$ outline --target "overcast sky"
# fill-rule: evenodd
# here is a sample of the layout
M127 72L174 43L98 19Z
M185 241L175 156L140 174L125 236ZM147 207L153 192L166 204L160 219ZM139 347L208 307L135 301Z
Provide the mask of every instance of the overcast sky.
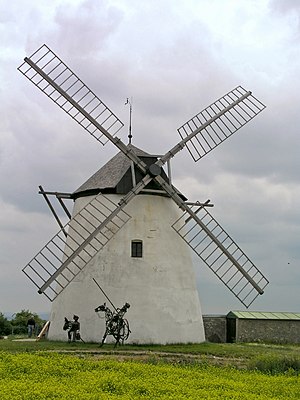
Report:
M38 191L38 184L51 191L73 192L77 188L117 152L110 142L104 148L17 71L23 59L45 43L110 107L125 124L120 136L127 143L129 109L124 104L127 97L133 98L133 144L149 152L164 153L180 140L176 129L204 108L238 85L250 91L268 107L260 115L196 164L185 149L172 162L174 183L191 201L212 199L212 214L270 281L264 295L259 297L250 309L257 310L300 312L300 132L300 83L299 79L300 55L300 0L155 0L151 1L127 0L0 0L0 213L0 311L16 312L24 308L37 312L50 311L50 302L36 293L36 288L20 270L59 229ZM224 313L244 308L199 259L195 265L203 313Z

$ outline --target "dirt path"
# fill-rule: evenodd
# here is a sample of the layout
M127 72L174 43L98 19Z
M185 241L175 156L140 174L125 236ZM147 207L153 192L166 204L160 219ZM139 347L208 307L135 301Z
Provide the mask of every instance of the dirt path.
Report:
M93 349L85 350L70 349L66 350L49 350L52 352L56 352L68 354L72 354L83 357L92 357L98 359L112 359L120 361L136 361L148 363L162 363L164 362L174 364L189 364L206 363L211 365L230 366L241 369L246 368L246 360L241 358L223 357L203 354L181 353L150 351L131 351L113 350L109 351L105 350Z

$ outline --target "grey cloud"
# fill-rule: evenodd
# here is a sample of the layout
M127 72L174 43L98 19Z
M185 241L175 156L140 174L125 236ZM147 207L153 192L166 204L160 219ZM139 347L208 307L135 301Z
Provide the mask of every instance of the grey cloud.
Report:
M111 5L106 1L101 1L87 0L77 5L60 5L57 9L54 21L57 25L57 29L54 35L50 35L52 40L59 44L59 49L64 49L66 52L66 56L71 55L75 60L87 57L95 58L99 52L104 50L106 42L111 35L116 31L122 18L122 12L117 8ZM74 40L74 33L76 36L76 40Z
M286 13L292 11L300 11L300 5L298 1L290 0L270 0L269 7L274 10L278 12L282 12Z

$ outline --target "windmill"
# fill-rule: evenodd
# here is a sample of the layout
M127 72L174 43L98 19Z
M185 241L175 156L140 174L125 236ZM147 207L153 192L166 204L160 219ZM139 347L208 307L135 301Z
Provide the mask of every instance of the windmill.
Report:
M190 119L178 129L180 141L163 155L149 154L131 144L125 145L117 135L123 124L117 117L69 68L51 49L44 44L17 69L104 146L108 140L120 151L76 191L68 196L74 200L74 209L70 220L41 250L23 269L25 274L52 303L49 337L53 339L63 339L61 328L64 315L80 314L83 337L94 342L103 336L104 322L95 319L94 307L102 301L92 280L97 280L117 305L121 305L126 301L132 305L128 317L131 328L130 341L137 343L167 343L201 342L205 340L201 311L192 264L191 249L247 308L263 292L268 282L265 277L207 210L210 201L190 203L171 182L170 161L177 153L186 148L196 163L262 111L266 107L248 91L239 86L223 96Z

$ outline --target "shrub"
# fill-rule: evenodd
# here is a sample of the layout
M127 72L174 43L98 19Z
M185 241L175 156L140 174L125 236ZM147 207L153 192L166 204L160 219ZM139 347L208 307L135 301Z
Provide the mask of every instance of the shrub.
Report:
M276 355L264 355L258 356L253 359L249 362L249 368L258 370L265 373L275 374L284 373L290 373L298 375L300 371L300 357L295 355L286 356Z
M4 315L3 313L0 313L0 335L7 335L11 333L11 325L10 323Z

